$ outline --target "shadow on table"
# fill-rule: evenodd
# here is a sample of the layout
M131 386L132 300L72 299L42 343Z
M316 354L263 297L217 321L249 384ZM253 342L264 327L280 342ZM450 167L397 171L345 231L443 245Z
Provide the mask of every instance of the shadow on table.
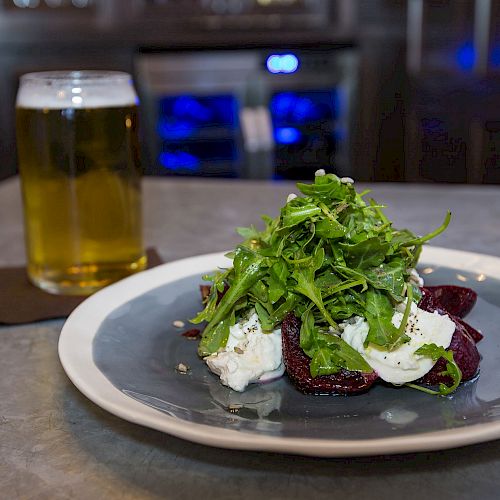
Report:
M401 455L349 458L314 458L274 453L224 450L188 442L120 419L102 410L87 399L73 387L68 385L65 396L64 417L70 432L79 447L120 479L154 495L177 492L175 498L190 498L200 494L205 498L233 498L237 495L238 499L258 497L273 490L272 498L299 497L318 493L332 494L336 491L346 498L372 493L374 487L381 495L382 487L394 494L397 490L407 498L413 498L407 488L419 488L412 493L422 497L427 492L446 491L448 495L460 495L470 487L471 481L477 481L479 473L492 493L499 483L495 480L500 454L500 440L452 450ZM482 496L489 497L486 490Z

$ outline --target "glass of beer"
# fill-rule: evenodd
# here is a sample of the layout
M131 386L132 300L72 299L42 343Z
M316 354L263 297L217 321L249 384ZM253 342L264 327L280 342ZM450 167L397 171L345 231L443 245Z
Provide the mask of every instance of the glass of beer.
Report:
M138 142L137 97L130 75L121 72L77 71L59 72L29 73L21 77L16 106L17 143L23 196L28 276L33 283L48 292L73 295L87 295L108 284L145 268L146 258L143 247L140 180L141 174Z

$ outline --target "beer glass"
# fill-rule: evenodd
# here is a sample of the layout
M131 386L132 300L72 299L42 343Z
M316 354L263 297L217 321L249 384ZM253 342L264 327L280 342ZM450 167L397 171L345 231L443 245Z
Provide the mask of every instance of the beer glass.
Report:
M16 104L17 143L23 196L28 276L32 282L48 292L75 295L86 295L129 274L145 269L146 259L143 247L140 182L140 166L137 127L137 97L130 75L119 72L83 71L60 72L29 73L21 77Z

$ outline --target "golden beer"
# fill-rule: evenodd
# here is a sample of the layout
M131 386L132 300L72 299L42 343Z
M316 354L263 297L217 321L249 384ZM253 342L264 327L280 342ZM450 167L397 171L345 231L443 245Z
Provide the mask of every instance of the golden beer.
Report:
M131 273L144 269L146 260L143 248L136 95L128 75L120 73L82 72L62 73L56 72L25 75L21 81L16 108L18 152L23 194L28 274L33 283L50 292L70 294L88 294Z

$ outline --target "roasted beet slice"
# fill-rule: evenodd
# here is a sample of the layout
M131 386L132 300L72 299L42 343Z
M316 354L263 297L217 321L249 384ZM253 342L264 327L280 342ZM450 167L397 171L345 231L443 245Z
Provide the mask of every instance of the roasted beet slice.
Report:
M418 304L418 307L428 312L432 312L438 309L443 309L443 307L439 304L431 290L429 288L431 287L422 287L420 288L422 296Z
M421 301L430 300L426 295L431 295L436 306L457 317L462 318L466 316L471 310L475 304L477 299L477 293L469 288L450 285L442 285L438 286L434 286L422 287L423 296Z
M355 371L342 370L334 375L312 377L310 373L310 360L300 347L300 328L301 322L293 313L289 313L283 320L281 329L282 333L283 356L287 374L292 382L298 389L304 393L319 394L353 394L365 391L373 384L378 377L375 372L367 374Z
M459 323L463 327L476 343L482 340L483 336L480 332L468 324L459 317L441 305L439 298L439 294L436 294L434 289L452 288L472 292L475 296L471 305L467 312L469 312L474 304L477 297L474 291L467 288L451 286L441 286L437 287L421 287L422 297L418 305L418 307L427 311L432 312L437 310L443 313L448 313L452 320ZM466 296L465 291L461 296Z
M455 330L449 348L453 351L454 359L462 373L462 381L470 380L476 373L478 369L480 360L480 355L475 344L477 341L481 340L482 336L479 332L466 323L460 318L448 313L450 318L455 324ZM435 385L441 382L448 384L452 383L451 377L440 375L446 368L446 360L440 359L432 369L419 382L430 385ZM419 304L419 307L429 312L437 311L440 314L446 314L446 311L436 306L437 301L433 295L427 292L427 297L423 288L424 294Z
M462 373L462 382L471 379L477 372L480 360L480 355L474 341L459 321L454 320L456 327L449 347L453 352L454 359ZM419 382L430 385L435 385L440 383L451 384L452 382L451 377L440 375L446 368L446 360L440 359L435 365Z
M451 318L456 322L460 323L461 326L466 330L469 335L474 341L476 343L477 343L483 339L483 337L482 333L477 330L463 320L456 316L451 316Z

